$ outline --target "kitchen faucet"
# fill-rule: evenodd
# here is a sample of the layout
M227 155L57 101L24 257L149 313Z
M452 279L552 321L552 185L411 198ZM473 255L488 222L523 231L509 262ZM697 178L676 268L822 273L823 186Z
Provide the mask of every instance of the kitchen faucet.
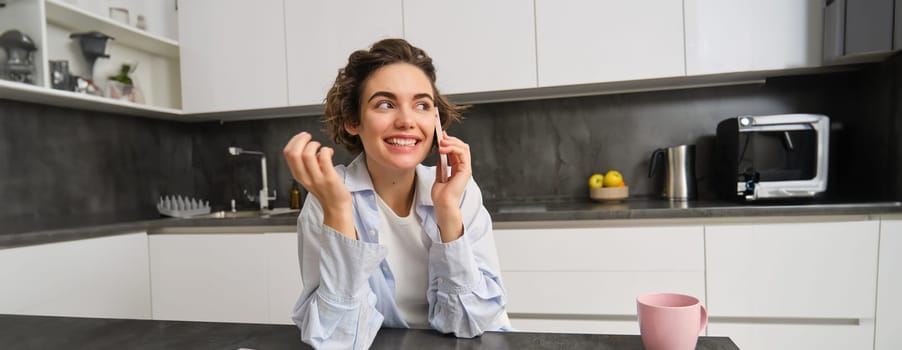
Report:
M261 157L262 187L259 192L258 199L260 207L260 210L264 210L269 209L268 201L276 199L276 190L273 191L273 195L271 198L268 193L267 176L266 158L263 152L243 150L241 147L229 147L228 150L230 154L235 156L243 154L256 155Z

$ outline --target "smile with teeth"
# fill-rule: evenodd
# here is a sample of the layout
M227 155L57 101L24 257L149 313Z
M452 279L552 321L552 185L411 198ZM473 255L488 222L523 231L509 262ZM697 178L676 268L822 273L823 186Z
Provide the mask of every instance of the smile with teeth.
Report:
M392 145L399 146L412 146L417 145L418 141L414 139L404 138L389 138L385 140L387 141L386 142Z

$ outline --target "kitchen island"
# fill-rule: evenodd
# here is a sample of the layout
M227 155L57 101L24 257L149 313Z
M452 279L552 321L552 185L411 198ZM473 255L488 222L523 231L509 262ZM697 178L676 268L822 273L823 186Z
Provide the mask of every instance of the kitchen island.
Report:
M117 319L0 315L0 348L11 349L245 349L310 349L306 344L301 343L298 329L290 325L278 325ZM429 330L381 329L371 349L547 349L590 349L639 350L644 349L639 335L564 334L560 333L489 332L475 339L461 339ZM721 350L739 349L728 337L700 337L696 349Z

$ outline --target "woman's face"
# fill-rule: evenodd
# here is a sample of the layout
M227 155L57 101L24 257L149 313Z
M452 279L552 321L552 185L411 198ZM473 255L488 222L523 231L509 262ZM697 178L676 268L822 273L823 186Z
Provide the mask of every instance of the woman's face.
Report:
M359 136L362 142L370 170L381 169L387 170L412 169L424 160L430 151L435 129L435 115L433 89L429 79L423 71L414 65L403 63L396 63L379 68L365 81L360 103L361 116L359 125L345 125L346 130L351 134Z

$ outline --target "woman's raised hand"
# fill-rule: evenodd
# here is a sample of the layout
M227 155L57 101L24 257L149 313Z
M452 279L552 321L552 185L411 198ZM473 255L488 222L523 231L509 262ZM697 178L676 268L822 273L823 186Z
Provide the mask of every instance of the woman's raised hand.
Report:
M436 179L432 189L432 196L435 207L435 211L443 242L450 242L460 237L463 233L462 218L459 205L467 185L472 175L471 160L469 145L458 138L450 136L444 131L443 139L437 152L448 155L448 162L451 168L451 172L448 182L439 182L437 170Z
M312 135L307 132L301 132L293 137L284 148L283 153L292 175L307 191L315 196L322 206L324 216L323 223L348 237L353 239L357 238L353 223L351 194L335 170L332 161L334 150L329 147L322 147L320 143L312 140Z

